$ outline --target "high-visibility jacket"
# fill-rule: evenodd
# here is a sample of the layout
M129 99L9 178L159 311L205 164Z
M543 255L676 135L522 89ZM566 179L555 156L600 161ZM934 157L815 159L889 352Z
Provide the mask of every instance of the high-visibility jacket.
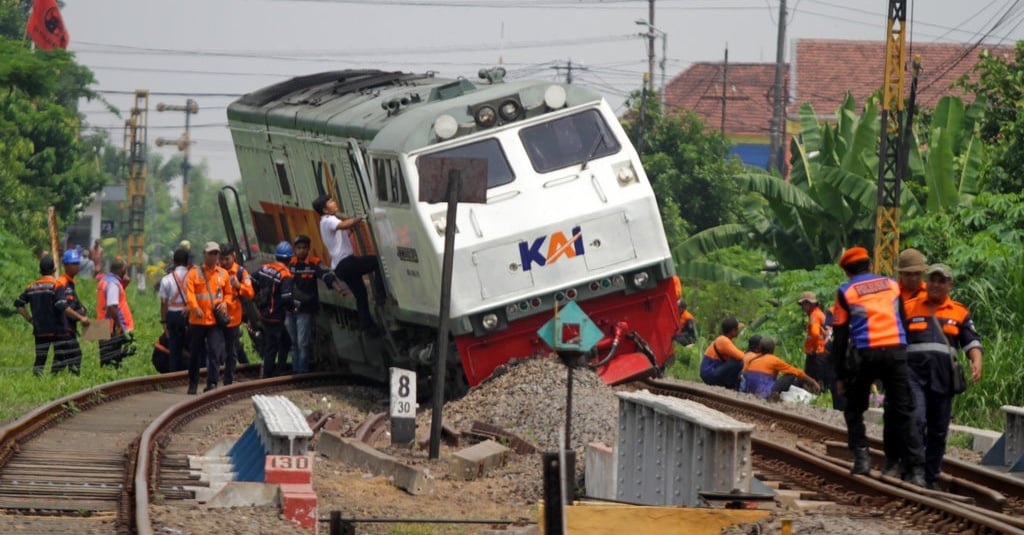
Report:
M833 326L838 327L848 325L849 338L859 350L875 349L886 347L906 346L906 336L902 317L902 301L898 283L892 279L870 273L862 273L852 277L848 282L840 286L833 312ZM837 338L837 354L840 347L845 350L845 344Z
M804 354L820 354L825 352L826 335L825 326L825 314L820 307L815 306L808 315L807 331L805 340L804 349Z
M952 393L950 376L951 368L949 360L960 349L967 352L975 348L982 349L980 337L976 330L969 310L963 305L947 296L944 302L938 305L931 304L926 294L906 303L907 331L907 344L908 363L914 371L916 376L932 391L942 394Z
M65 319L67 329L66 335L74 335L77 331L77 321L67 317L65 311L69 308L83 315L87 314L86 309L77 296L75 282L73 277L66 272L57 278L55 294L56 301L55 306L60 315Z
M773 354L754 354L744 360L742 391L750 393L766 398L770 395L775 385L779 373L786 373L801 378L808 377L804 371L790 364Z
M116 325L120 325L122 332L131 332L134 328L134 323L130 308L126 298L126 293L120 278L116 275L108 272L99 282L97 286L97 312L99 320L108 319L107 312L107 307L114 305L107 302L107 291L110 286L114 285L118 288L117 316L109 318L112 333Z
M296 257L292 258L288 267L294 277L293 297L298 302L297 313L316 314L319 310L319 291L317 279L321 279L328 285L332 285L336 277L332 271L324 267L318 257L309 254L302 262Z
M261 319L266 322L277 323L284 321L287 313L294 309L293 288L294 278L288 267L282 263L277 261L263 265L253 276L253 283L258 292L266 298L257 298L256 303L259 310Z
M190 269L185 282L186 299L189 311L189 323L193 325L212 326L216 324L213 308L224 301L224 287L228 285L227 278L227 271L218 265L208 269L205 264L194 266ZM195 310L202 310L203 317L199 319Z
M224 288L224 298L231 320L227 327L234 327L241 324L242 316L242 304L241 299L252 299L255 293L248 270L236 263L232 263L230 267L226 269L228 277L228 283ZM238 278L240 285L236 291L230 283L230 278Z
M51 275L45 275L28 285L22 294L15 300L14 305L16 309L29 306L33 325L33 335L39 338L50 338L67 332L67 321L62 311L58 311L55 305L56 299L57 280Z
M714 360L719 360L724 362L730 360L744 360L744 353L736 347L730 338L724 334L718 336L708 347L703 355Z

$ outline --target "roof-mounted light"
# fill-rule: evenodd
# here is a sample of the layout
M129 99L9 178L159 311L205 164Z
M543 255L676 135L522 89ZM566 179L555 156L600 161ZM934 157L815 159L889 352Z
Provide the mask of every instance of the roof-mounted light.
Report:
M475 120L478 126L483 128L487 128L495 125L497 121L497 113L493 107L489 105L478 107L475 114Z
M559 109L566 105L567 98L566 91L562 86L556 85L552 85L545 90L544 99L545 104L550 110Z
M452 115L445 114L438 117L433 124L433 129L435 134L439 139L446 140L452 138L457 133L458 127L458 122Z
M499 109L499 114L503 121L509 122L517 119L520 117L522 110L521 104L515 99L507 99L500 104Z

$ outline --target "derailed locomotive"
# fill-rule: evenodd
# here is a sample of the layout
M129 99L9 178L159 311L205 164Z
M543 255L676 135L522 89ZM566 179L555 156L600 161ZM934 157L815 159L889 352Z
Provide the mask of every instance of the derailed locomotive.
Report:
M298 77L244 95L229 106L228 117L258 248L270 252L276 243L302 233L313 238L312 253L328 260L311 202L324 193L336 199L344 215L366 217L352 237L356 254L377 254L388 297L370 295L377 323L388 327L383 337L371 337L360 330L354 298L321 288L322 311L318 318L315 363L320 369L341 369L383 380L392 366L419 371L420 378L430 377L437 339L447 205L420 202L420 163L426 157L487 159L486 204L465 204L458 209L450 307L451 344L446 385L453 394L480 383L505 362L551 351L536 333L558 307L573 299L607 336L593 351L595 365L608 383L619 382L664 366L673 353L671 340L678 327L674 270L654 195L635 151L608 104L599 95L578 86L539 81L504 81L501 68L480 72L480 81L376 70L345 70Z

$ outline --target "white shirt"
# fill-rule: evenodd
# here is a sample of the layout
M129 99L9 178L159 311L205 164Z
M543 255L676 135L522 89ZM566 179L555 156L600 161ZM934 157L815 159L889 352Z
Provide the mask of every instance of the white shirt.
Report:
M353 248L348 236L346 230L338 229L341 219L334 215L325 215L321 217L320 226L321 237L331 257L331 269L335 269L342 259L354 254Z
M183 311L186 306L183 296L185 292L185 282L188 272L188 268L184 266L176 266L172 272L165 275L161 280L158 292L158 297L163 301L168 302L168 311ZM181 285L181 289L179 293L178 283L175 279L175 275L177 275Z

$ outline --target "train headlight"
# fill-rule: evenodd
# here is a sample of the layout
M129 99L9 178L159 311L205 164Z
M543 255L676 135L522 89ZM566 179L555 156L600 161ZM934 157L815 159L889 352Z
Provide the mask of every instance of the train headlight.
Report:
M559 109L565 106L567 99L566 91L562 86L552 85L545 90L544 99L545 105L551 110Z
M497 328L499 324L499 319L496 313L489 313L484 315L481 319L481 323L484 328L489 331L493 330Z
M508 122L518 119L522 111L522 107L520 103L513 99L507 99L500 104L498 111L502 120Z
M488 105L479 107L475 114L475 121L480 127L485 128L493 126L497 120L497 113L493 107Z
M645 286L649 282L650 278L648 272L640 272L633 275L633 282L635 287L641 288Z
M631 166L624 166L619 168L616 172L616 179L620 185L625 186L629 184L638 180L637 176L635 172Z
M458 122L453 116L446 114L438 117L433 124L433 129L438 138L445 140L451 138L457 133L458 127Z

